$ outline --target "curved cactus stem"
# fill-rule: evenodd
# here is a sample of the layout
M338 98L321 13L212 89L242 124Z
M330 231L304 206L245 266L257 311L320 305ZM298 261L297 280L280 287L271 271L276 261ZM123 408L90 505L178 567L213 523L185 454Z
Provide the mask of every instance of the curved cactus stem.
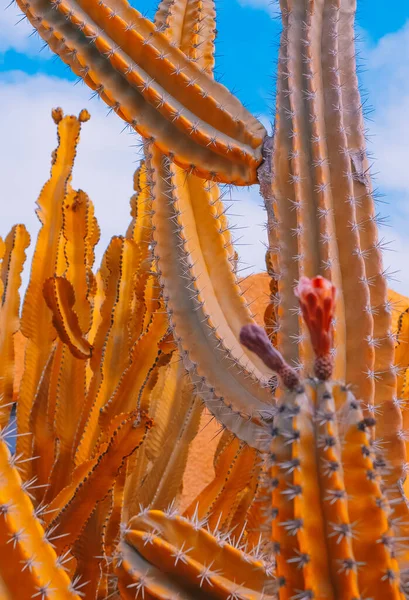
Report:
M60 338L69 348L72 355L76 358L81 359L85 359L91 357L92 348L81 329L78 316L74 309L76 301L74 288L68 279L60 277L54 277L45 280L43 290L44 297L47 304L53 314L53 323L58 333Z
M264 128L225 87L215 81L169 41L161 31L123 0L105 3L98 0L62 0L55 4L38 0L31 4L19 0L19 6L44 40L119 116L129 123L144 137L153 139L158 148L191 172L223 181L245 185L256 182L256 170L261 160L261 146L265 133Z
M153 148L151 163L155 170L155 180L153 208L155 212L153 218L155 246L155 255L158 260L158 270L164 289L164 297L171 315L171 321L185 366L194 376L194 380L210 411L247 443L258 444L262 429L257 433L260 422L260 412L269 408L270 392L260 366L253 363L240 347L238 337L241 326L252 320L245 308L232 272L228 272L228 258L223 250L223 244L217 225L213 228L207 223L214 213L211 202L213 198L197 185L195 189L199 199L206 202L211 212L206 219L195 213L196 205L190 179L183 183L181 171ZM216 245L220 246L217 253L207 254ZM241 415L248 415L245 422Z

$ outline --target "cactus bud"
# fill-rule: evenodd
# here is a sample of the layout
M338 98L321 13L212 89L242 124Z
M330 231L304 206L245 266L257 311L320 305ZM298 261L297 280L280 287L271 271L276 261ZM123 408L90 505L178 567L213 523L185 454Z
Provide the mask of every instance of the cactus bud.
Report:
M321 380L326 380L331 377L333 366L331 351L333 343L333 319L335 307L335 296L336 292L335 287L331 282L320 276L310 279L306 277L301 277L298 285L294 291L299 300L304 320L308 328L313 349L316 356L315 367L314 366L316 376Z
M292 390L300 387L300 381L296 372L286 362L278 350L273 347L264 329L254 324L250 324L242 327L240 334L240 342L247 348L256 354L263 361L265 365L280 376L286 388Z

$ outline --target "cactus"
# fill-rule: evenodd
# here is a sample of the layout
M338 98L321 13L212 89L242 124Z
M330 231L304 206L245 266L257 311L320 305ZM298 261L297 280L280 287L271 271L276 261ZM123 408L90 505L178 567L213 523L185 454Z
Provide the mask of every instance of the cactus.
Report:
M69 593L91 598L281 598L403 598L407 592L408 511L404 492L406 456L403 406L407 393L407 312L399 318L396 352L391 311L377 236L373 193L369 181L353 49L354 0L281 1L283 25L279 62L276 124L273 138L212 75L216 16L211 0L162 0L153 25L123 0L16 1L47 43L119 116L142 134L145 159L135 175L130 224L125 235L112 238L99 270L93 273L94 247L100 234L89 197L69 184L81 125L90 115L65 117L59 108L52 113L60 134L50 178L40 195L38 214L42 223L19 327L26 341L24 372L18 396L16 458L23 480L16 480L20 503L40 513L44 534L58 552L55 595ZM266 330L257 328L236 276L236 257L218 181L242 185L258 181L268 212L270 245L267 257L271 302L265 314ZM0 249L3 257L0 356L4 362L4 424L13 398L13 337L18 327L18 284L28 234L18 225ZM181 515L178 504L190 446L203 416L203 403L220 423L222 435L215 456L215 476ZM9 579L0 565L0 590L9 596L22 594L19 578ZM70 558L69 583L57 567ZM41 578L38 596L49 594ZM56 557L46 550L51 569Z
M135 117L145 124L155 121L157 130L142 127L138 130L152 143L153 193L157 204L162 194L170 198L175 215L156 204L155 213L155 239L166 298L174 317L181 296L175 296L166 280L184 275L193 296L182 314L200 312L208 334L212 352L196 355L186 331L178 332L183 350L192 356L189 364L213 407L214 415L248 442L258 436L256 411L264 410L267 396L263 368L238 355L238 330L246 316L237 304L237 293L230 288L225 297L235 301L233 306L210 305L195 285L199 277L204 278L205 271L191 268L193 248L186 241L187 224L178 206L185 204L190 191L177 174L176 165L189 169L184 149L179 144L181 134L194 163L205 168L192 171L204 177L241 184L259 180L269 216L270 264L277 280L277 320L273 319L280 351L291 364L308 367L312 354L291 290L300 276L319 273L331 279L343 293L337 307L336 354L336 376L349 382L368 406L383 405L377 421L377 434L388 442L388 459L393 467L391 482L402 479L401 466L407 459L397 390L397 367L394 363L394 343L386 282L381 260L382 241L377 238L376 216L365 151L364 134L355 65L353 30L356 0L323 0L317 4L299 0L281 5L283 28L279 59L276 120L274 138L267 137L259 124L211 77L213 29L202 22L203 4L196 11L186 4L185 32L173 3L163 2L154 26L124 1L108 4L94 0L86 4L64 1L28 4L19 0L19 5L50 46L129 123ZM172 261L187 264L187 273L167 271L160 232L168 237L173 233L181 243ZM216 128L209 137L201 120L196 134L188 137L181 123L194 108ZM227 382L209 361L217 346L232 364L232 377ZM197 48L197 31L203 24L206 43L203 56L188 53ZM252 175L238 176L238 156L252 164ZM250 159L244 148L223 142L225 136L234 139L259 153ZM215 274L216 290L228 270L225 256ZM206 169L209 151L225 162L222 167ZM130 114L121 97L129 90L135 103ZM225 331L224 320L232 319L231 309L243 316ZM165 230L167 218L177 222L176 233ZM213 6L209 1L205 14L213 24ZM172 151L169 156L169 122L176 123L172 128ZM234 403L225 388L236 389ZM356 335L366 347L356 344ZM171 121L162 121L166 112Z

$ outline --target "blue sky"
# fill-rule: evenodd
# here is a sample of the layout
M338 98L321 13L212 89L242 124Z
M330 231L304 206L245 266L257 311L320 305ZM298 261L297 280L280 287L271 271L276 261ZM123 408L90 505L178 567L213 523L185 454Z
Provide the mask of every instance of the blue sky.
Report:
M100 253L111 235L124 232L128 218L128 200L132 192L132 173L138 160L132 147L133 138L120 133L123 127L115 115L106 118L106 107L96 100L89 101L90 93L82 84L74 86L75 79L68 69L46 49L40 51L43 45L37 36L29 37L30 29L25 21L14 26L19 19L19 11L13 4L7 11L0 11L0 129L3 133L0 148L0 197L8 200L2 204L1 235L15 222L25 222L34 235L38 227L34 214L34 201L48 176L50 151L55 147L55 128L49 116L52 106L61 105L66 112L77 112L84 106L91 110L92 120L84 125L73 184L86 190L94 201L103 233ZM391 285L409 295L409 271L406 266L409 244L406 224L409 218L409 30L409 1L396 0L394 10L385 7L385 0L358 0L358 32L362 41L360 45L361 61L366 70L360 78L374 108L368 125L372 139L370 150L377 158L374 170L378 173L376 183L385 194L389 204L379 208L383 215L389 215L391 227L381 232L397 251L384 258L394 271L400 269L399 280ZM218 15L217 62L216 77L235 92L251 111L266 120L273 105L274 77L280 27L276 9L265 0L216 0ZM249 227L244 234L245 242L253 245L241 247L242 257L257 270L263 269L264 215L256 189L235 191L243 217L241 222L231 217L239 225L245 220ZM151 19L157 4L152 0L133 0L133 4ZM115 196L115 211L111 200ZM235 205L234 213L240 212Z

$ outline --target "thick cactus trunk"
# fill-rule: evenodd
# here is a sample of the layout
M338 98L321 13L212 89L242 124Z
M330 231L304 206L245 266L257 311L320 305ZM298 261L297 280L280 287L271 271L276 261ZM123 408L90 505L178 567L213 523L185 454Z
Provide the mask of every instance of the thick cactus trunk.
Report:
M362 113L355 66L354 31L355 0L295 0L291 2L282 0L281 4L283 25L279 60L276 127L271 158L272 186L261 185L267 204L269 219L270 250L278 284L278 345L287 359L298 365L302 362L308 372L310 368L311 351L292 290L301 275L311 276L319 273L328 278L336 285L338 294L335 335L335 375L352 386L357 396L370 406L380 405L376 431L388 444L388 459L393 466L395 481L402 476L401 466L405 459L404 443L401 438L402 418L396 399L396 374L391 312L377 231L377 221L365 150Z

